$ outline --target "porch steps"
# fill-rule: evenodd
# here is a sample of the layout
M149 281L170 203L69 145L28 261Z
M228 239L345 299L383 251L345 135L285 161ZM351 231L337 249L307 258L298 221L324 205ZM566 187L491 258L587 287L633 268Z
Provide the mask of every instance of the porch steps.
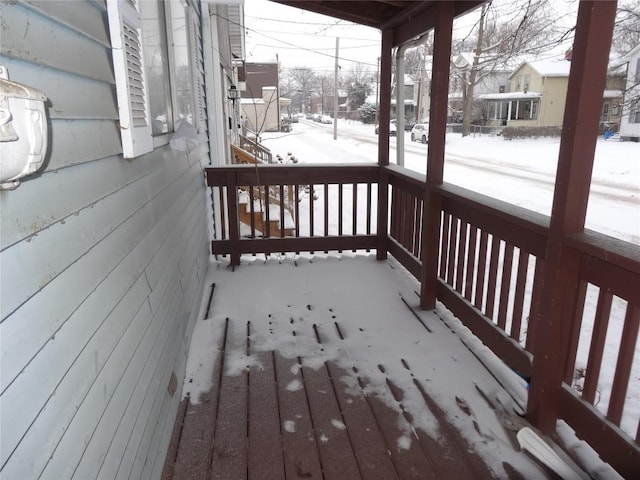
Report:
M251 212L250 197L245 190L238 195L239 209L239 221L243 224L251 227L252 223L252 215L253 217L253 224L256 233L266 237L267 231L266 213L263 212L264 205L258 199L254 197L253 216ZM295 236L295 223L289 211L285 209L284 214L284 228L281 228L280 221L280 205L273 204L274 199L270 198L269 211L268 233L270 237Z

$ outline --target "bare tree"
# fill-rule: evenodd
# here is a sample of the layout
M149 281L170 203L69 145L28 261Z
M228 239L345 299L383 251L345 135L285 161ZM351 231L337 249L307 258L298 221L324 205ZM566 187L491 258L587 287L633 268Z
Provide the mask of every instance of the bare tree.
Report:
M366 98L371 92L369 81L372 75L370 70L365 64L357 63L352 66L345 79L347 87L347 98L349 105L352 110L355 110L365 103Z
M289 91L288 95L292 98L292 103L295 110L310 112L311 106L311 98L312 94L315 89L316 79L316 74L310 67L296 67L289 70L287 86Z
M503 69L517 56L539 54L557 46L566 32L557 29L547 0L512 0L507 2L492 2L482 6L480 17L472 33L460 42L464 45L469 45L471 36L475 35L475 45L472 62L469 68L456 73L461 87L463 99L462 113L463 121L462 133L464 137L469 134L473 114L474 92L476 86L498 70Z
M640 0L621 0L618 5L616 17L616 23L614 27L614 34L612 40L612 51L619 55L624 55L635 47L640 44Z

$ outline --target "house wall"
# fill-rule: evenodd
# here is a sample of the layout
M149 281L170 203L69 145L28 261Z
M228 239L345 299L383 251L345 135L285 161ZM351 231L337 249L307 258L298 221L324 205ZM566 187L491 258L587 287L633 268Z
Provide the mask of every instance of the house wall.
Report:
M568 87L568 77L547 77L543 79L541 112L539 118L539 125L544 126L561 126L563 123L566 98Z
M45 170L25 180L16 190L0 192L1 214L0 360L1 364L0 409L0 476L5 480L33 478L158 478L177 411L191 330L199 310L203 282L208 263L208 246L205 216L206 197L201 164L209 161L206 141L188 154L174 151L165 143L146 155L128 161L122 158L105 2L74 2L72 8L65 2L1 3L2 35L0 63L6 67L12 80L41 89L49 98L49 155ZM173 371L177 377L176 394L170 394L168 387Z
M640 140L640 123L631 123L629 116L630 109L633 99L639 102L640 94L640 85L636 76L637 74L640 78L640 45L630 52L626 80L625 102L623 113L620 124L620 137L624 139L631 139Z

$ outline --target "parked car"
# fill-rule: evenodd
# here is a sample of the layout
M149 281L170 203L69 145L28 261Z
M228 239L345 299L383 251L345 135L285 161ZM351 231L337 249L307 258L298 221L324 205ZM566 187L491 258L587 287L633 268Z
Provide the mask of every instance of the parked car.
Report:
M411 131L410 135L411 141L419 141L425 144L428 142L428 124L421 124L419 123L414 125Z
M333 122L333 120L331 116L327 115L321 115L320 119L320 123L327 124L332 124Z
M395 119L390 122L389 129L389 135L392 136L396 136L397 134L397 128L395 123ZM375 128L375 133L376 135L379 134L379 125L376 125Z

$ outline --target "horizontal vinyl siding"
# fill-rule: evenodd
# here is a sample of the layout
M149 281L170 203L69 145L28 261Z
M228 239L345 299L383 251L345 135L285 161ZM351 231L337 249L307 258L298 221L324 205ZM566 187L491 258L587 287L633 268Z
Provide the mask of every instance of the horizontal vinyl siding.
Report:
M46 168L38 175L27 178L16 190L1 192L0 373L0 477L7 480L30 478L108 478L156 474L164 457L180 395L170 396L166 388L173 371L178 375L180 392L190 334L200 306L202 285L208 261L205 191L201 163L208 163L206 144L188 154L171 150L167 145L134 160L122 160L104 2L46 2L31 1L0 5L3 31L0 60L8 69L11 80L41 89L49 97L50 145Z

